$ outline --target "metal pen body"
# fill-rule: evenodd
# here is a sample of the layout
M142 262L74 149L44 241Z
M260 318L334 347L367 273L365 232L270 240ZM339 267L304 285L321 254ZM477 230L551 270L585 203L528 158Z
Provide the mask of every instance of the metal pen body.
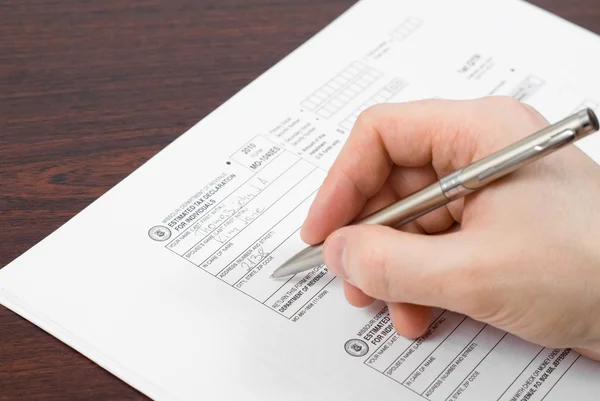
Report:
M598 120L592 111L586 109L545 128L511 145L465 167L454 174L459 173L459 180L467 193L483 187L489 183L510 173L526 165L530 164L555 151L598 130Z
M483 187L492 182L565 146L598 130L598 121L592 110L586 109L575 114L486 157L450 174L439 181L414 193L403 199L355 222L354 224L373 224L398 227ZM276 278L298 273L323 264L322 251L322 244L306 248L277 269L271 277Z

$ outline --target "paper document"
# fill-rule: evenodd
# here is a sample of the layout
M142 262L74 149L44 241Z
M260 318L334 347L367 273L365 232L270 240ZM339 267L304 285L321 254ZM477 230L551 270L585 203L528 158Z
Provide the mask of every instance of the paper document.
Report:
M499 94L512 96L537 108L552 123L584 107L600 109L600 37L521 1L363 0L208 116L58 230L0 271L0 302L155 400L293 400L520 401L597 400L600 392L600 366L570 350L544 348L458 314L439 309L425 336L413 342L397 335L383 303L360 310L349 305L343 296L342 282L322 266L284 281L268 279L273 270L304 246L298 233L312 200L361 111L373 104L437 97L457 99ZM577 145L600 163L600 140L594 134Z

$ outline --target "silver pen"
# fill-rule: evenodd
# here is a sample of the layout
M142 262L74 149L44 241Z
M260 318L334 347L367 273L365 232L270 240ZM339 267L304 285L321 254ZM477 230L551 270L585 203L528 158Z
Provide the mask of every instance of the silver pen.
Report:
M355 224L371 224L398 227L410 222L438 208L467 195L512 172L598 130L598 119L592 110L584 109L513 144L484 158L454 172L435 183L416 192L401 200L354 223ZM280 278L306 271L323 264L322 243L304 249L275 270L270 278Z

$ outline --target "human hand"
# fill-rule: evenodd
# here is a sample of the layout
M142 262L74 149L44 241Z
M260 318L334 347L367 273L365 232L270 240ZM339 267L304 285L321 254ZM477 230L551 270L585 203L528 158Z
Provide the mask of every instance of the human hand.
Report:
M345 297L354 306L367 306L377 299L387 302L396 331L402 336L414 338L423 334L430 322L431 308L437 307L461 313L543 346L574 349L589 357L600 360L600 167L573 144L519 170L479 191L423 216L399 230L375 225L344 226L357 218L373 212L430 184L442 177L545 127L549 123L531 107L506 97L490 97L476 100L460 101L432 100L374 106L361 114L340 154L328 174L312 205L301 232L304 241L313 245L324 240L323 256L328 269L345 280Z

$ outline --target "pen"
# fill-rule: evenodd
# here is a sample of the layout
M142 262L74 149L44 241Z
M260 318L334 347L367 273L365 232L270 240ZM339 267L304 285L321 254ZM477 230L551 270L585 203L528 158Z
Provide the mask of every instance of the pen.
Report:
M514 171L598 130L599 126L597 117L591 109L584 109L509 146L452 173L437 182L418 191L401 200L355 222L354 224L373 224L398 227L451 202L465 196ZM304 249L275 270L270 278L280 278L306 271L323 264L322 243Z

